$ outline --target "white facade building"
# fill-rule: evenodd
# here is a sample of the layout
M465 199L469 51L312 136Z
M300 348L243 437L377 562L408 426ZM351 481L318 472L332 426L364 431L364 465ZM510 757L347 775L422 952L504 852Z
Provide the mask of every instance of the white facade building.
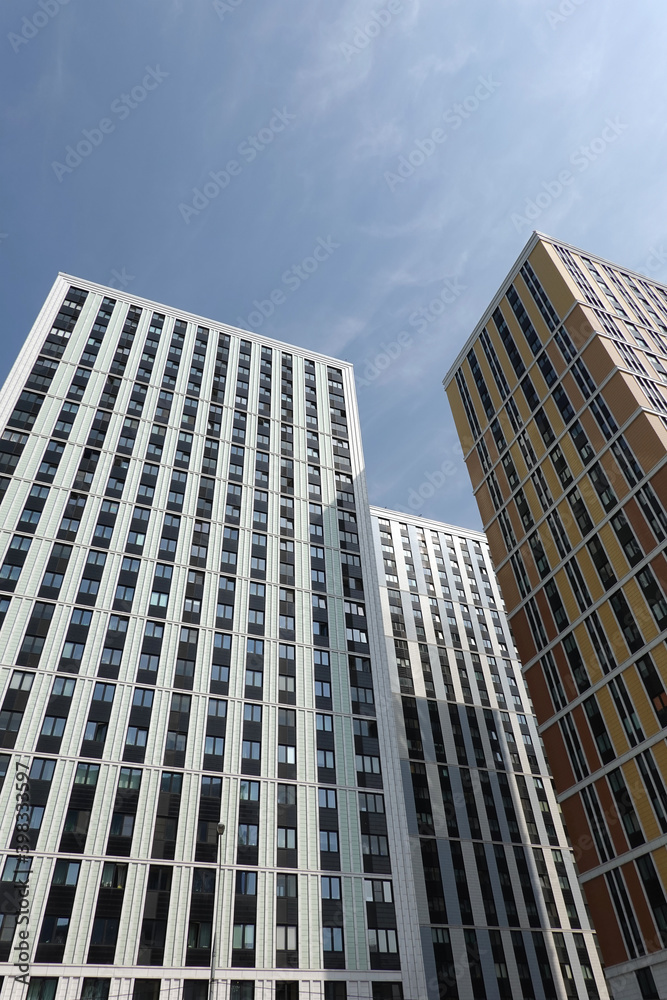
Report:
M0 613L0 741L4 786L1 793L0 958L5 977L3 999L25 996L24 964L30 1000L124 998L205 1000L212 979L214 1000L322 998L384 1000L425 996L414 887L401 858L407 832L390 714L382 709L390 697L383 644L374 629L377 588L352 366L65 275L59 276L3 389L0 405ZM23 899L29 900L28 937L17 920Z

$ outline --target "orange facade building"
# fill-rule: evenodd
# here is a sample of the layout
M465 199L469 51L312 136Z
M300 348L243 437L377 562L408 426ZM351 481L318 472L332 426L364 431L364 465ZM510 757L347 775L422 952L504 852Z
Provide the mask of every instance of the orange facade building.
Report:
M444 381L554 779L588 905L597 931L611 992L628 1000L667 996L667 663L667 287L535 232Z

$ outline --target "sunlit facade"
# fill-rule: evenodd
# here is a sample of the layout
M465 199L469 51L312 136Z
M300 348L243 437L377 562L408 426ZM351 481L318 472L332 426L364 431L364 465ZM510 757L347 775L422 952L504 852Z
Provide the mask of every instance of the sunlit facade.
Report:
M352 366L62 274L57 280L2 391L0 453L1 759L0 957L6 998L37 1000L169 1000L304 1000L396 1000L426 996L413 882L402 856L407 829L391 718L374 708L388 700L388 671L375 613L377 586Z
M664 551L667 527L667 288L638 274L544 236L534 233L446 378L445 384L555 783L612 990L628 1000L667 997L667 748L663 737L667 719L667 564Z

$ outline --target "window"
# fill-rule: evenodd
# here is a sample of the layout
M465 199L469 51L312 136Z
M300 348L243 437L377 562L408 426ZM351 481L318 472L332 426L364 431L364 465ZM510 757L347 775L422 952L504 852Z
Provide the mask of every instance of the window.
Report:
M320 788L318 790L318 804L319 808L336 809L337 807L337 794L334 789Z
M278 763L292 764L296 764L296 747L291 745L279 744L278 747ZM290 777L293 775L287 773L285 776Z
M95 787L97 783L100 768L98 764L91 764L79 763L75 774L74 783L78 785L85 785Z
M117 940L119 921L117 918L94 918L91 939L91 944L96 945L115 945Z
M140 670L145 670L151 672L157 672L159 665L159 656L155 654L149 654L144 653L140 654L139 667Z
M118 789L125 789L138 790L141 785L141 781L142 773L141 769L133 768L121 768L118 784Z
M238 845L242 847L249 846L257 846L258 842L258 826L253 824L240 823L238 829Z
M70 917L64 917L47 914L43 920L39 939L39 943L52 944L65 944L70 921Z
M137 707L152 708L154 694L153 690L149 689L136 688L134 692L132 704Z
M100 683L96 683L93 693L93 701L105 702L109 703L113 702L115 691L115 685Z
M185 751L187 738L186 735L173 731L168 731L165 745L165 749L169 751L174 751L181 752ZM175 762L171 761L172 765Z
M236 876L236 893L240 895L256 895L257 885L257 873L253 871L237 871Z
M382 795L370 793L363 793L359 792L359 806L360 812L369 812L384 813L384 799Z
M76 886L78 880L80 868L80 863L60 860L56 862L51 885L57 885Z
M380 902L393 903L392 883L386 880L374 880L368 879L364 881L365 900L368 902Z
M233 949L250 950L254 949L255 931L255 924L234 924L233 929Z
M320 697L326 699L331 699L331 687L330 683L325 681L315 680L314 684L315 694L316 697Z
M373 738L377 738L377 731L376 724L368 720L354 718L353 721L353 729L354 735Z
M2 875L2 882L27 883L30 874L32 863L32 858L28 857L26 858L10 856L6 858L4 868Z
M396 931L391 929L368 929L368 935L369 951L372 953L396 953L398 950Z
M388 841L386 836L379 836L362 834L362 854L366 855L383 856L388 856Z
M148 730L141 728L130 726L127 732L125 746L136 746L142 748L146 747Z
M104 665L111 666L119 666L122 659L122 650L110 647L104 647L102 651L100 662Z
M0 914L0 942L10 944L13 940L17 919L16 914ZM52 992L51 997L55 996L55 988ZM34 978L30 983L34 982Z
M292 785L280 784L277 787L277 803L280 805L296 805L296 786Z
M20 726L23 716L23 712L17 712L4 710L0 712L0 732L17 732Z
M31 690L35 675L32 673L21 671L14 671L12 674L9 687L13 690L18 690L28 692Z
M11 582L17 581L20 575L22 566L12 565L5 563L0 569L0 580L7 580Z
M380 764L380 758L375 756L363 755L355 755L355 762L356 770L360 772L372 773L377 774L381 773Z
M326 852L337 853L339 850L338 833L335 831L320 831L320 850Z
M66 718L50 716L46 716L43 723L41 733L42 736L47 736L62 737L66 723Z
M297 926L276 925L276 950L281 951L293 951L297 949Z
M189 713L191 705L191 695L173 694L171 702L171 712Z
M277 830L277 849L287 849L292 850L296 849L296 828L278 827Z
M297 898L297 875L277 874L276 879L276 895L279 897L284 897Z
M220 799L221 795L222 782L220 778L203 775L201 782L201 795L205 798L215 798Z
M343 952L343 932L341 927L329 927L325 926L322 928L323 940L323 950L326 952Z
M75 608L72 613L71 620L71 625L80 625L83 627L89 627L92 619L92 612L77 608Z
M133 834L135 819L133 815L114 813L112 817L110 832L110 836L131 838Z
M323 899L341 899L341 878L326 876L321 878L321 893Z
M261 744L256 741L250 741L244 740L242 743L242 758L250 760L259 760L261 753Z
M188 928L187 948L209 949L211 945L211 930L212 926L210 922L200 922L190 920Z
M221 737L205 736L205 746L204 750L205 754L222 757L224 754L224 738Z
M243 780L240 783L239 799L243 801L259 801L260 786L260 782Z
M93 721L88 721L84 731L84 740L93 742L104 743L106 738L108 728L106 723Z
M335 759L333 751L318 749L317 752L317 767L332 769L335 767Z

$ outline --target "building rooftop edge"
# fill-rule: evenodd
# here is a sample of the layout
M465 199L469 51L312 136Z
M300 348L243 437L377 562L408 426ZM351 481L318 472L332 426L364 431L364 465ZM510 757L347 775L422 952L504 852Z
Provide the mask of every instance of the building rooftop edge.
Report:
M616 263L582 248L535 230L516 259L503 280L473 331L465 342L456 358L443 379L443 385L446 389L453 378L456 370L462 362L466 354L479 335L499 301L503 298L504 294L502 290L518 269L520 264L538 242L542 241L584 254L592 260L614 266L634 277L649 281L667 290L667 284L657 280L628 267Z
M369 504L370 512L372 516L386 517L403 521L408 521L413 524L421 526L426 525L436 525L440 528L450 532L460 533L483 541L487 544L487 539L484 532L447 523L434 518L407 513L399 511L373 504Z
M101 284L67 272L59 271L57 277L73 283L79 283L89 290L111 295L135 302L140 305L177 314L187 320L226 332L241 334L255 342L282 349L286 348L304 357L308 357L328 363L333 362L337 366L352 370L353 363L271 337L233 326L223 322L141 296L132 294L124 290Z
M468 351L487 322L496 306L504 294L502 290L518 269L521 264L533 248L541 240L555 242L550 237L535 230L531 235L498 287L492 298L472 332L466 340L442 381L445 391L454 377L455 371L459 367Z

